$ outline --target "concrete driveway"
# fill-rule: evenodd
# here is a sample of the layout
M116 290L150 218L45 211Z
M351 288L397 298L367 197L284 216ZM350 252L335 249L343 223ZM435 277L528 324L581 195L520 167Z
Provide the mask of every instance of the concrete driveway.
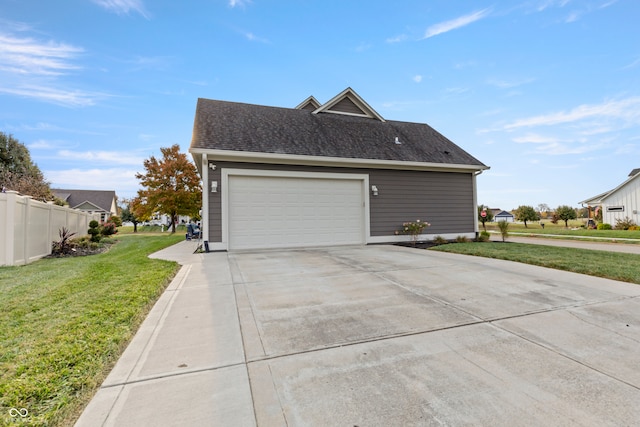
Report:
M76 425L153 426L395 426L452 425L522 426L526 425L601 426L637 425L640 414L640 286L510 262L391 246L348 247L270 252L192 254L186 241L155 255L183 262L182 270L155 307L128 348Z

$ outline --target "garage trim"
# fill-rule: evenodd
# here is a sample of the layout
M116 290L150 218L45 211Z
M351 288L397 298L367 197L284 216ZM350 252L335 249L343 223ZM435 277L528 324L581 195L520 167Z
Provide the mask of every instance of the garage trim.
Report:
M221 197L222 245L227 250L229 250L230 242L229 230L230 232L229 215L230 206L229 201L229 178L234 176L257 177L288 178L303 178L318 179L349 180L360 181L362 190L363 200L363 211L364 225L361 231L362 235L362 244L368 244L370 237L370 219L369 194L368 190L369 186L369 174L335 173L308 172L277 170L234 169L223 168L221 171L221 181L220 185Z

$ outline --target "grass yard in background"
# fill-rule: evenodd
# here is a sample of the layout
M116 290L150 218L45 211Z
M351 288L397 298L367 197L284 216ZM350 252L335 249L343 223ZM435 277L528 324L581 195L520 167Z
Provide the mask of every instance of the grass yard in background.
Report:
M640 255L624 253L550 246L504 242L489 242L455 243L437 246L430 249L439 251L507 260L606 278L640 284Z
M102 254L83 257L44 259L25 266L0 268L0 425L71 425L107 375L147 314L179 268L176 263L148 258L148 255L184 239L184 235L164 233L160 235L122 235L109 251ZM11 408L26 409L28 416L15 420L8 415Z
M600 230L581 228L580 225L584 224L584 220L575 220L569 221L569 228L564 227L564 220L555 225L548 220L543 220L544 228L541 226L539 221L527 223L527 227L522 223L517 222L509 223L509 233L518 236L525 234L544 235L540 237L555 235L559 235L563 238L577 237L581 240L589 240L590 237L594 240L610 239L612 241L617 240L622 243L640 243L640 230ZM488 232L499 232L497 222L489 222L485 224ZM630 242L619 239L637 239L637 242ZM482 224L478 224L481 232L483 229Z

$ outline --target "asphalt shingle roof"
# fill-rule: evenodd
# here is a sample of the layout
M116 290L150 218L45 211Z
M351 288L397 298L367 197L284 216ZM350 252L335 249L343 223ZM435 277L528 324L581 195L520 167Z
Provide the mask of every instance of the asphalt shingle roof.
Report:
M307 110L273 107L214 100L199 98L197 104L191 149L209 149L261 153L398 161L435 163L476 166L480 169L487 169L485 165L431 127L426 124L395 121L380 121L375 119L328 113L313 114ZM396 136L402 144L395 144Z
M88 201L107 212L110 211L113 201L116 196L115 191L91 190L54 189L51 190L57 197L66 201L72 209Z

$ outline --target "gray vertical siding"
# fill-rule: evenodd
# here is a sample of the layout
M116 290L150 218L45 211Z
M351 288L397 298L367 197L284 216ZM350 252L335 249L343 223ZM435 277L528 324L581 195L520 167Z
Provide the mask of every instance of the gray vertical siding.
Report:
M222 242L222 224L221 215L222 211L221 204L221 197L222 191L221 184L221 168L218 166L215 171L208 169L208 182L204 186L204 191L208 191L209 201L208 220L209 227L208 232L209 242ZM211 181L218 181L218 191L215 193L211 193ZM208 162L213 164L220 165L216 162Z
M379 196L370 196L370 218L371 236L380 236L393 235L403 222L419 220L428 221L431 225L425 232L429 234L462 233L474 232L473 177L471 173L427 172L387 170L369 170L370 185L376 185L379 191Z
M335 173L346 173L369 174L369 185L377 185L379 192L379 196L372 196L369 190L370 210L370 236L393 236L403 222L419 219L430 222L431 226L426 232L430 234L466 233L475 232L474 220L475 210L473 200L473 173L431 172L374 169L327 167L221 162L210 160L217 166L215 171L209 170L209 181L217 181L220 188L217 193L210 193L210 182L206 186L209 193L209 242L222 242L221 199L221 172L222 168L278 170Z

